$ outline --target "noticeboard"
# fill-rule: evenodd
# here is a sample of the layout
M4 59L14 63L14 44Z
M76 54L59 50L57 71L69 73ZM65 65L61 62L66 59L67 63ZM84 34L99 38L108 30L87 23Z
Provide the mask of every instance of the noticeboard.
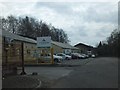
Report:
M40 48L47 48L51 47L51 37L37 37L37 47Z

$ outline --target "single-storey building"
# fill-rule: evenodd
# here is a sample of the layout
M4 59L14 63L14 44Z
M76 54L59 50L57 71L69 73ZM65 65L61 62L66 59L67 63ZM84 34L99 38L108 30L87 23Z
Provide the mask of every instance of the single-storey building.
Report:
M7 31L4 31L3 29L2 34L2 55L3 53L2 57L3 63L6 62L10 63L12 62L16 62L16 63L20 61L21 61L21 57L22 43L23 42L24 57L24 59L26 62L29 61L35 61L36 59L37 58L33 57L32 52L33 52L37 49L36 44L36 40L35 40L28 38L24 37L11 33Z
M79 52L82 53L86 54L93 53L94 53L94 48L95 47L91 46L81 43L77 44L73 47L75 47L79 48Z
M2 30L2 34L0 34L1 38L0 40L1 40L0 42L2 42L2 62L3 74L6 73L6 70L10 72L12 72L13 68L16 67L21 66L22 62L22 46L23 44L23 49L24 59L25 63L28 62L36 63L36 59L32 54L33 51L36 50L37 50L36 44L36 40L35 40L28 38L17 35L4 30Z
M38 60L39 55L41 52L41 48L37 48L37 41L29 38L17 35L4 30L2 30L2 40L1 38L2 42L2 61L3 65L7 63L19 63L20 65L21 61L22 56L21 58L22 47L22 43L23 43L23 47L24 53L23 51L24 55L24 59L25 63L37 63L37 58ZM54 54L59 53L64 53L69 54L74 52L78 52L79 49L76 47L70 45L66 43L56 42L57 41L52 41L51 44L51 48L53 48ZM50 52L49 50L48 52Z
M39 56L41 53L42 48L37 48L37 42L36 40L25 37L12 33L8 32L9 31L2 30L2 33L0 33L0 41L2 52L3 53L0 53L2 57L2 62L3 72L4 74L6 70L8 70L7 72L14 69L13 68L13 67L17 67L22 65L22 54L24 57L24 62L25 64L32 63L32 64L34 63L38 63L38 58L40 58ZM74 52L78 52L79 49L76 47L70 45L66 43L56 42L57 41L52 41L51 44L51 48L53 48L54 54L59 53L64 53L69 54ZM45 49L48 50L47 53L50 53L50 49ZM23 50L25 51L22 51Z
M52 41L52 46L54 50L55 55L57 53L63 53L67 54L74 53L79 51L79 48L78 48L66 43L56 42L57 41Z

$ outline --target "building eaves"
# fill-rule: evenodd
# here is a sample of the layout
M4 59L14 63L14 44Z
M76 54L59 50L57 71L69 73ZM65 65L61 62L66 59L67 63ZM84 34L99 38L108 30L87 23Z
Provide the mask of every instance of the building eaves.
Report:
M65 49L78 49L78 48L70 45L66 43L56 42L57 41L52 41L52 44L56 45Z
M4 37L8 37L8 38L20 41L32 43L37 43L37 41L36 40L25 37L20 36L16 34L8 32L9 31L2 30L2 36Z

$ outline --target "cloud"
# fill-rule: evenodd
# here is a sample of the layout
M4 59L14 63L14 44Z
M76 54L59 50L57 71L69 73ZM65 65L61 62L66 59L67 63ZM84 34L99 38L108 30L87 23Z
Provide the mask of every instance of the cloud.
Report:
M69 4L64 2L58 2L60 3L56 2L46 2L48 3L44 2L39 2L36 4L36 8L46 7L55 11L58 13L62 13L62 14L66 13L69 14L71 12Z
M4 2L6 3L1 3L0 6L3 9L2 14L3 16L7 16L11 14L15 15L16 16L22 16L26 15L36 17L37 19L42 20L48 23L48 24L50 23L54 26L58 28L62 28L68 35L69 39L71 40L71 44L74 45L80 42L87 43L85 44L95 45L101 40L103 40L107 38L112 31L113 30L116 28L117 28L118 16L118 7L117 3L111 2L110 3L106 2L102 3L98 2L93 3L89 2L58 2L23 2L19 3L15 2Z
M48 3L44 2L39 2L34 6L37 8L46 7L46 8L54 10L54 11L60 15L67 15L71 16L72 15L79 16L85 20L90 22L94 20L96 22L110 22L117 23L116 21L118 20L117 15L116 17L118 11L117 8L117 3L110 3L106 2L102 3L79 3L73 2L75 3L67 2L69 3L63 2L46 2Z
M80 5L79 6L75 6L74 5L73 10L76 14L77 12L80 17L81 15L81 19L82 17L85 21L89 22L94 21L99 23L100 22L106 22L117 23L118 18L117 17L118 10L117 5L117 3L109 3L105 2L107 3L80 3Z
M24 1L18 0L0 0L2 2L118 2L120 0L88 0L90 1L86 0L56 0L58 1L54 0L22 0Z
M35 3L33 2L27 3L29 2L0 2L0 3L2 6L2 12L1 12L4 17L5 17L11 14L16 16L25 15L30 15L32 11L30 10L32 10Z
M95 46L98 42L99 44L99 41L104 40L106 40L106 36L107 38L110 34L112 30L116 28L117 27L110 23L98 23L92 22L90 23L84 23L84 24L80 26L75 28L74 26L73 28L69 29L69 31L67 32L70 37L71 41L72 41L71 44L74 45L80 42L81 42L91 45ZM70 31L70 33L68 32Z

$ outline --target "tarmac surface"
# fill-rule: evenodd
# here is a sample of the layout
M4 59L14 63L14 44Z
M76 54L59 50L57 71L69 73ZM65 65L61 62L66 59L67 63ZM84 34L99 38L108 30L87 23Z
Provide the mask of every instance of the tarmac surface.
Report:
M69 76L71 72L73 72L75 68L77 68L83 66L88 63L92 61L93 60L95 59L93 58L89 58L85 59L77 59L69 60L65 60L61 63L59 63L56 65L40 65L34 66L36 65L30 65L29 67L29 65L25 67L25 70L27 74L31 77L33 77L41 80L42 83L40 88L48 88L52 86L53 84L54 86L54 82L58 81L57 80L66 76ZM33 72L36 73L38 74L33 76L34 75L32 75Z
M36 65L25 66L25 71L27 74L28 75L23 75L11 76L7 77L2 80L3 85L3 89L4 87L7 88L114 88L118 87L118 71L117 58L106 57L103 57L99 58L92 58L76 60L67 60L62 62L57 65L45 65L38 66L40 65L34 66ZM34 73L35 75L32 74Z
M87 59L85 60L72 60L66 61L68 60L61 62L63 63L59 63L56 65L31 65L25 66L25 72L28 74L24 75L20 75L21 70L19 73L18 71L18 75L11 76L5 77L2 79L2 88L45 88L49 87L57 80L62 77L69 75L71 71L72 73L73 69L70 68L72 67L85 64L87 62L91 61L91 59ZM32 75L32 73L34 73L37 75Z
M72 67L79 66L83 65L89 62L90 61L92 60L90 59L82 59L78 60L66 60L61 63L59 63L56 65L29 65L25 66L25 72L28 74L24 75L20 75L21 70L19 73L18 71L18 75L11 76L5 77L2 79L2 88L47 88L51 86L55 81L62 77L64 77L68 75L73 71ZM37 75L32 75L34 73Z
M2 88L36 88L41 85L41 81L40 80L35 78L29 77L26 75L16 75L14 76L9 76L2 79Z
M90 62L86 64L81 67L77 66L79 67L73 67L74 69L70 74L64 77L60 78L55 82L53 83L55 84L51 85L51 88L114 88L118 89L118 58L106 57L102 57L100 58L95 58Z

